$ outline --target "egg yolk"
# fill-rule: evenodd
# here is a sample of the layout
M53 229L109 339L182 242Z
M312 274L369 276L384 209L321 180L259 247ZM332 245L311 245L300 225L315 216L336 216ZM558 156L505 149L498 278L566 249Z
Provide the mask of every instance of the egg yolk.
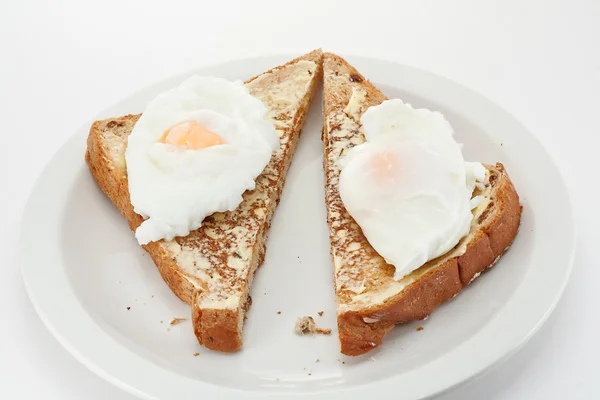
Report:
M169 144L189 150L196 150L226 143L222 137L204 127L196 122L182 122L175 125L165 131L159 142Z
M371 175L374 180L379 183L391 183L395 178L395 167L398 161L395 155L391 153L387 152L380 152L374 154L369 161L371 171Z

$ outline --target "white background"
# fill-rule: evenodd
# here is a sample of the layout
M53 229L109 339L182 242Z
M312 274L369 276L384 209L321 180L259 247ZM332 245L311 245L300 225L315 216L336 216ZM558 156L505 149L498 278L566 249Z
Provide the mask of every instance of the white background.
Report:
M544 327L520 353L485 376L440 398L444 400L473 399L600 399L597 364L600 354L600 318L596 309L600 301L600 266L596 252L600 245L597 166L600 155L600 4L597 0L411 1L297 1L288 9L285 1L171 1L161 2L119 0L87 1L2 1L0 5L0 202L0 252L1 256L0 303L3 324L0 333L0 397L10 399L134 399L86 370L57 343L36 315L25 293L15 255L22 209L35 180L51 156L78 127L90 121L98 112L135 90L160 79L204 65L240 58L281 53L300 54L319 47L345 55L365 55L417 66L455 80L487 96L520 119L538 137L558 163L572 195L578 230L578 245L574 271L561 302Z

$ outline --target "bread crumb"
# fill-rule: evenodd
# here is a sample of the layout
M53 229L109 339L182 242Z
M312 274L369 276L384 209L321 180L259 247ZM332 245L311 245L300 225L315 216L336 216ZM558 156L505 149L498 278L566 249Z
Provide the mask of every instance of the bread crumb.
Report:
M160 321L161 325L164 321L162 320Z
M318 359L316 359L316 362L320 362L320 360Z
M168 327L167 332L170 332L172 330L169 328Z
M295 332L302 335L305 334L310 333L314 335L315 333L328 335L331 334L331 329L327 329L317 328L313 317L309 316L303 317L298 319L295 326Z
M376 360L374 356L371 356L370 359L371 362L375 362Z
M199 356L199 353L197 352L192 355L195 357Z
M278 311L277 313L278 315L281 314L281 311Z
M311 376L313 374L310 372L309 371L308 376Z
M187 320L187 318L173 318L173 319L170 323L170 325L176 325Z
M421 326L420 326L415 329L418 331L422 331L424 328Z
M315 323L313 318L309 316L305 316L303 317L298 319L295 326L295 332L302 335L307 333L311 333L314 334L316 327Z
M320 316L323 316L324 312L322 311L318 312L319 317Z
M126 307L128 311L129 310L132 308L129 306Z
M154 295L151 295L151 298L154 298Z

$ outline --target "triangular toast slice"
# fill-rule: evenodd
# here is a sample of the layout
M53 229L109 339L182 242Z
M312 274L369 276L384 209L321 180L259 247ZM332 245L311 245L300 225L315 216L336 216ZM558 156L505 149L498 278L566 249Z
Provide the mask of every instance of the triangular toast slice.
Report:
M242 204L232 212L216 213L205 219L200 229L185 237L178 237L171 241L152 242L144 246L155 262L164 280L180 299L191 305L194 330L200 343L213 350L233 352L242 346L242 330L247 310L251 304L250 289L255 272L265 257L267 231L281 194L282 189L307 112L312 97L322 78L322 51L316 50L246 81L246 85L252 95L260 99L269 110L267 116L274 124L280 137L280 148L274 152L269 163L257 178L255 190L244 192ZM94 122L90 130L86 158L93 176L102 189L127 219L132 230L136 229L144 219L134 212L129 197L125 157L128 136L140 115L128 115Z
M476 209L469 234L460 241L455 248L444 255L427 263L399 281L393 280L394 270L371 246L356 223L343 206L338 189L339 171L338 160L352 147L365 141L359 120L367 108L381 103L387 99L375 86L342 58L333 54L324 53L324 119L323 138L325 151L326 201L335 284L338 327L342 353L349 355L364 354L380 345L384 337L396 324L425 318L438 306L456 295L482 272L493 265L513 241L520 223L521 208L518 196L502 164L488 165L487 182L482 190L477 189L473 195L483 195L484 199Z

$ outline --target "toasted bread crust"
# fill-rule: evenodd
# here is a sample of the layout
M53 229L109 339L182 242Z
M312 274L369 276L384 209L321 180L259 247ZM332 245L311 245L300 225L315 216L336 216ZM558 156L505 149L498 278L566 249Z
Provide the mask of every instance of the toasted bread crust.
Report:
M514 240L520 223L521 208L518 196L502 164L487 167L490 172L491 202L478 218L468 237L463 240L464 251L454 256L442 256L415 271L413 281L402 289L373 304L352 304L345 292L342 284L335 283L338 303L338 328L342 353L351 356L361 355L377 347L383 342L383 338L396 324L426 318L438 306L454 297L483 271L492 266ZM343 230L345 236L352 236L353 243L359 243L371 268L378 269L378 274L389 282L393 270L372 248L358 227L341 204L337 190L336 172L329 155L334 151L336 136L340 126L330 124L337 118L327 118L342 113L356 122L368 107L379 104L387 98L355 69L339 56L326 53L324 57L324 74L332 77L330 85L325 78L324 105L326 123L324 127L325 167L327 176L326 191L329 214L342 214L342 218L328 218L331 232L331 252L335 262L336 256L349 251L343 247L345 243L336 238L338 230ZM345 108L356 88L365 92L362 109L355 116L348 115ZM363 137L358 127L353 127L350 134ZM345 79L336 79L343 75Z
M265 210L266 218L257 235L254 243L245 292L238 308L200 308L199 302L206 284L182 270L173 254L166 250L161 241L149 243L143 246L153 259L163 279L174 293L183 301L191 305L194 331L200 343L213 350L229 352L239 349L242 344L242 325L251 302L249 290L256 269L264 260L266 245L266 236L272 214L278 202L281 191L311 99L322 74L322 51L316 50L265 73L271 72L301 60L313 61L317 66L315 76L302 100L299 108L295 114L290 128L287 128L290 140L282 159L282 164L277 166L281 171L279 181L273 183L273 205ZM133 231L143 222L143 218L134 212L130 200L124 162L124 155L126 139L140 115L128 115L118 118L114 118L94 122L90 130L86 159L92 174L101 189L119 209L128 222ZM105 142L107 134L119 136L123 148L115 150L123 161L121 166L115 166L115 154L110 154ZM258 77L254 77L245 83L251 82Z

